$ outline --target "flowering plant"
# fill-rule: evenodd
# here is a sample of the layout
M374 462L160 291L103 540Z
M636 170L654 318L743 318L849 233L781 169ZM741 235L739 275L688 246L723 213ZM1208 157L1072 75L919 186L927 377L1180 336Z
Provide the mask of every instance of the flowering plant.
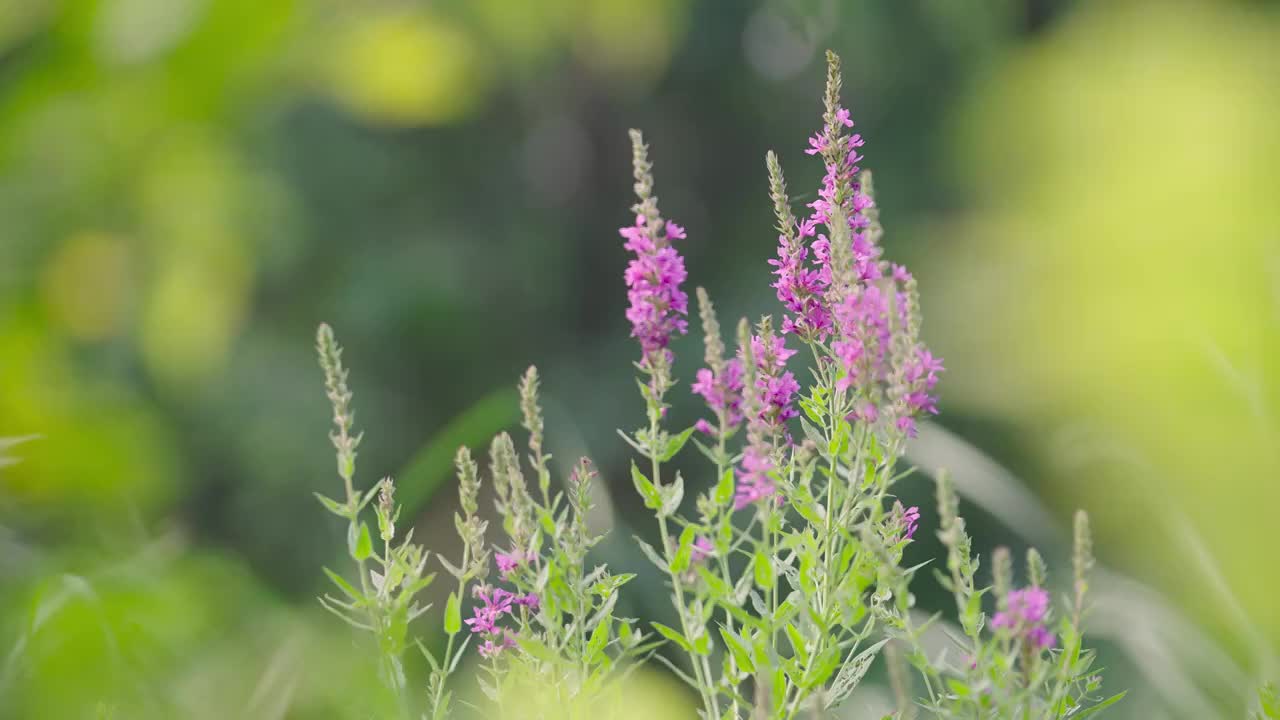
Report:
M531 491L511 437L503 432L491 442L489 470L507 544L492 553L499 577L490 583L487 523L478 516L479 469L467 448L460 448L455 458L461 512L455 515L455 527L463 548L457 564L437 555L438 562L457 582L444 607L442 622L447 641L442 655L417 643L430 668L425 704L416 702L403 670L408 624L429 609L414 599L436 576L425 572L429 553L411 542L412 530L397 541L395 524L401 511L394 501L394 482L387 477L362 494L353 488L356 449L363 435L351 433L354 421L341 353L329 326L319 327L317 345L334 414L338 470L346 491L344 503L316 494L327 509L348 521L348 552L356 567L354 582L326 568L325 572L343 596L323 595L322 604L354 627L374 634L382 679L397 701L401 717L451 718L455 695L448 682L472 643L487 672L479 687L502 714L504 698L518 695L535 701L521 708L533 717L556 717L569 706L583 713L592 711L626 663L654 647L629 621L614 618L619 589L634 575L612 575L604 565L586 571L587 551L601 539L586 528L595 471L585 457L576 464L564 491L552 491L548 455L543 450L543 422L538 400L538 373L532 366L519 383L524 427L529 433L527 462L536 478L537 497ZM382 549L377 549L361 512L372 503ZM462 608L469 595L477 602L464 620Z
M892 486L905 475L896 466L920 416L937 413L935 390L943 365L920 340L920 312L915 278L903 267L881 260L881 230L869 173L860 170L862 140L841 101L839 58L829 53L823 129L810 138L806 154L820 156L827 172L805 218L794 216L780 163L771 151L766 162L779 239L773 287L785 310L779 327L768 317L738 326L736 357L727 361L718 321L705 291L697 291L707 361L693 386L715 418L695 425L708 442L694 441L715 468L716 486L698 498L694 517L680 516L683 479L662 480L661 469L690 438L689 430L673 436L662 428L674 359L667 345L672 334L684 331L683 265L670 249L672 234L657 210L646 147L634 132L637 221L622 231L637 256L627 272L634 335L641 343L642 387L650 425L625 437L646 462L632 467L636 488L657 517L663 548L642 547L668 578L680 627L654 627L688 654L687 670L676 670L700 695L704 718L819 716L847 699L882 650L901 647L922 678L927 694L918 704L943 717L1081 717L1118 700L1092 701L1100 679L1088 673L1093 655L1080 647L1080 630L1088 565L1087 524L1079 521L1076 590L1072 612L1054 625L1040 556L1030 555L1028 587L1012 590L1007 552L998 554L993 588L975 587L976 564L946 476L939 477L940 537L948 549L947 571L939 580L955 595L965 638L956 642L965 659L957 666L926 656L920 638L931 621L917 624L908 587L919 566L902 568L903 555L919 528L920 511L892 499ZM812 359L812 381L804 391L787 364L803 347ZM905 680L900 677L900 714L912 711ZM981 608L985 595L993 595L997 611L988 623ZM798 419L801 438L792 437L792 419Z
M510 435L500 434L490 446L489 469L504 539L490 548L478 507L479 469L466 448L458 452L460 561L438 560L456 582L442 614L447 644L440 655L421 648L431 668L423 710L436 719L455 709L450 677L471 645L484 671L479 688L503 715L505 699L519 693L521 718L604 713L611 683L650 657L664 662L698 694L700 714L706 719L823 717L851 696L878 657L885 657L902 718L922 709L939 717L1090 717L1123 697L1098 698L1101 680L1081 639L1092 554L1085 515L1078 515L1071 597L1055 607L1041 556L1030 551L1024 585L1015 588L1012 558L1006 549L994 553L991 586L979 586L978 565L946 473L939 473L937 534L948 553L937 580L953 595L962 636L951 639L956 652L930 656L924 638L938 617L922 619L908 588L923 564L904 567L904 555L927 520L892 494L896 483L912 472L898 463L921 418L938 412L935 392L944 365L922 342L917 280L905 268L882 259L882 226L850 112L840 104L840 61L829 52L823 125L805 151L825 164L822 186L803 219L795 216L779 160L772 152L765 158L779 241L772 286L784 309L780 320L739 321L731 357L711 300L700 287L695 293L706 353L690 389L705 401L709 417L677 433L666 427L668 399L677 386L671 339L688 331L687 271L677 245L688 233L660 213L647 147L638 131L631 131L635 186L634 220L619 231L632 257L624 274L647 424L622 436L640 457L631 466L632 483L657 522L660 546L639 542L644 555L664 574L678 621L674 627L654 622L652 636L614 613L620 590L634 575L587 568L589 550L601 539L587 528L595 472L587 459L578 460L562 489L553 490L534 368L520 382L528 455L522 464ZM390 478L361 493L353 485L356 445L345 371L331 330L322 325L317 340L336 426L333 436L346 500L320 499L348 524L348 550L355 566L355 581L326 570L343 597L324 596L325 606L375 637L385 681L407 718L417 712L402 661L408 624L427 609L414 599L431 581L427 552L396 532L397 508ZM686 514L684 477L663 470L691 441L708 462L710 481ZM683 652L684 663L650 653L663 640ZM806 385L797 380L799 353L811 362ZM372 506L381 550L361 514ZM923 692L917 694L907 668L915 668Z

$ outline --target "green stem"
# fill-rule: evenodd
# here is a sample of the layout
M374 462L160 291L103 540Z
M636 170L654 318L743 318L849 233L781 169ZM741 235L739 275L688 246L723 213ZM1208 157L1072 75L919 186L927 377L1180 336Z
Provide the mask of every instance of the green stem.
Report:
M453 658L453 649L457 633L451 633L448 637L444 656L437 673L439 677L432 700L432 719L442 719L441 709L445 688ZM465 590L467 579L467 568L470 562L471 547L469 542L464 542L462 560L459 566L463 572L458 579L458 599L460 604L465 595Z
M659 507L658 520L662 545L667 562L667 572L673 586L682 633L687 642L691 642L683 591L679 577L670 569L671 538L665 516ZM715 697L715 691L710 688L708 678L704 677L703 663L699 661L698 655L695 651L690 653L691 664L698 684L704 708L712 713L711 717L718 719L720 715ZM661 403L657 400L649 410L650 424L649 438L651 446L655 444L658 436L660 412L656 406ZM654 487L661 488L660 473L661 462L656 447L649 447Z
M727 422L727 416L724 410L717 410L717 417L719 424L716 483L725 475L727 457L726 436L728 431ZM723 578L727 586L731 588L735 586L733 582L726 557L720 556L717 560ZM735 683L732 687L733 691L731 695L732 719L737 720L739 711L737 699L737 688ZM736 660L730 653L729 663L730 683L737 674ZM735 633L735 624L732 614L726 611L726 627L730 633ZM720 522L733 522L730 514L727 519L722 517Z

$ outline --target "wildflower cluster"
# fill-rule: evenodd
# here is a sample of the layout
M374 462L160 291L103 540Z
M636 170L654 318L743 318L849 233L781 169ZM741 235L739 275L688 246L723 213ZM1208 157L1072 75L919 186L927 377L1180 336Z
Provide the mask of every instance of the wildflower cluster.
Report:
M939 583L953 594L964 636L958 639L960 663L928 659L914 632L900 632L895 635L909 650L907 661L918 670L929 696L918 701L937 717L1036 717L1059 718L1093 715L1124 698L1124 692L1104 699L1097 696L1103 677L1093 668L1094 652L1083 647L1083 622L1088 575L1093 563L1087 516L1077 512L1074 530L1074 598L1061 617L1055 617L1044 561L1033 548L1026 556L1027 587L1013 588L1013 561L1008 549L998 547L992 558L992 586L976 588L977 560L971 554L969 537L957 512L958 501L945 474L938 481L939 537L947 549L947 572L937 571ZM988 624L982 611L983 597L993 595L996 612Z
M590 551L603 538L589 529L597 472L585 457L554 488L533 367L518 386L528 452L522 459L510 434L500 432L489 446L488 470L503 537L491 546L478 506L479 468L465 447L456 455L460 508L454 520L462 548L459 562L436 558L456 582L443 613L444 654L422 650L432 670L423 708L432 719L448 717L454 705L451 677L471 643L483 672L478 686L493 707L476 708L480 716L505 715L518 697L518 717L592 717L608 713L607 688L665 641L684 653L682 662L654 654L697 693L704 720L823 717L851 696L877 657L885 657L902 718L922 708L939 717L1083 717L1121 699L1095 697L1101 681L1081 640L1092 555L1085 516L1077 517L1072 593L1063 607L1054 607L1043 560L1031 550L1024 583L1015 588L1012 555L1005 549L993 553L991 585L984 588L953 490L944 473L939 475L937 535L947 550L946 565L934 574L956 603L958 664L927 656L920 640L931 621L920 624L909 587L921 565L904 566L903 559L925 521L918 507L905 505L893 494L896 483L911 472L897 466L920 418L937 412L936 387L944 367L920 339L921 316L916 280L904 267L882 260L882 227L850 112L841 105L839 59L829 53L823 124L805 152L823 160L823 183L803 220L795 217L777 155L765 158L779 238L773 286L784 310L781 320L738 321L731 354L709 295L696 291L706 353L689 389L704 400L709 415L681 432L666 427L669 394L677 385L672 338L687 331L686 267L674 243L687 234L659 212L647 147L638 131L631 132L636 196L633 222L620 230L631 259L624 275L647 424L622 436L640 457L630 465L633 485L656 520L659 543L638 546L664 576L677 622L651 624L657 636L647 636L615 612L620 590L633 576L590 565ZM413 599L430 581L426 552L395 531L400 512L389 478L357 492L351 395L331 331L322 325L318 342L336 429L333 435L346 501L320 500L346 522L356 582L328 573L346 599L324 596L325 606L374 636L386 681L407 719L420 703L408 689L402 658L408 624L427 609ZM665 466L692 441L710 463L709 481L687 512L685 479ZM377 550L361 514L371 502L382 546ZM914 668L923 692L916 693L909 669Z
M431 670L424 699L412 690L404 669L409 624L430 609L415 599L436 577L426 573L429 553L411 542L412 528L399 540L396 527L402 509L394 501L395 485L389 477L363 492L355 485L356 449L364 436L353 433L354 418L342 353L328 325L321 325L316 341L334 416L338 471L345 490L345 502L317 494L324 506L348 522L348 551L355 565L355 582L327 569L326 573L343 596L323 595L321 603L356 628L373 634L381 674L403 718L449 718L456 709L451 679L473 643L490 676L479 687L501 712L503 701L528 685L555 688L548 707L529 711L527 717L561 717L555 709L573 705L588 713L623 668L653 647L644 634L633 629L632 621L614 616L619 589L634 576L612 574L603 565L586 572L587 552L602 538L587 531L594 472L585 457L576 464L563 491L554 490L544 441L537 372L532 366L519 383L524 427L529 433L527 463L535 478L532 490L510 434L501 433L491 442L489 472L506 542L493 554L499 585L489 580L488 522L479 516L480 472L469 450L460 447L455 458L460 508L454 519L462 550L456 563L438 555L435 559L456 581L442 616L446 644L442 654L418 645ZM372 504L381 550L361 515ZM463 604L472 601L470 617L463 618Z
M773 286L784 310L779 333L770 317L738 323L736 365L727 359L719 322L706 292L697 292L707 354L691 388L713 415L680 434L663 428L665 404L642 382L650 425L624 436L646 462L631 469L636 488L657 517L661 551L642 543L645 554L666 575L679 626L653 625L661 635L684 651L688 662L672 669L699 693L703 718L787 718L822 715L848 698L885 646L917 666L929 698L917 701L947 717L991 717L988 699L975 716L971 698L1001 698L1009 717L1064 717L1086 706L1097 682L1086 672L1092 657L1078 646L1085 573L1079 573L1077 608L1069 625L1054 622L1042 570L1032 574L1028 587L995 591L997 613L988 625L974 577L977 567L953 502L944 509L939 533L949 549L948 574L939 579L957 595L971 666L959 674L923 655L909 585L917 569L900 564L922 521L919 507L906 507L891 494L906 440L915 436L919 417L937 413L936 388L943 365L921 341L917 281L904 267L882 260L880 223L869 172L861 171L863 140L840 100L839 60L830 53L824 122L804 152L821 158L826 173L805 218L794 216L778 156L769 152L766 161L779 238ZM694 516L681 515L684 479L663 480L662 469L695 429L710 442L694 441L715 468L713 488L698 496ZM637 188L652 192L651 164L635 132ZM791 365L806 348L813 381L803 390ZM1000 675L1000 694L978 680L981 671ZM677 360L664 348L663 369L670 372ZM901 713L910 711L915 701L903 699Z

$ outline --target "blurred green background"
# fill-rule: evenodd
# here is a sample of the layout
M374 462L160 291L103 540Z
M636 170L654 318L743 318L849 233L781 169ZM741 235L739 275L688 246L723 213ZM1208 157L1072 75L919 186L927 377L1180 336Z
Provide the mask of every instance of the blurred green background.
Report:
M1095 623L1113 688L1134 687L1124 718L1238 717L1251 682L1280 674L1280 531L1280 6L1243 1L859 0L0 0L0 436L41 435L0 453L21 461L0 468L0 717L366 718L373 675L335 619L318 612L319 568L341 548L340 530L310 496L335 487L325 402L311 348L316 323L330 321L349 350L366 482L394 473L430 548L450 549L451 451L515 424L514 379L531 362L543 370L552 446L560 460L590 453L612 491L615 532L601 559L639 569L629 538L652 529L637 521L616 428L643 420L630 372L620 238L631 201L627 127L646 130L665 213L687 225L690 284L706 285L725 316L776 311L765 261L775 251L762 157L777 148L798 195L814 189L822 172L801 150L818 121L823 48L844 56L846 101L860 125L886 223L888 254L920 275L926 337L947 362L939 421L909 453L924 468L956 471L980 545L1036 543L1061 554L1059 524L1079 505L1094 514L1104 564ZM647 582L628 597L631 614L661 618L666 600ZM643 696L679 707L681 690L654 674ZM677 345L679 375L691 379L701 354L695 337ZM923 575L917 590L923 608L946 607ZM873 686L851 706L851 718L879 703ZM928 504L928 482L904 485L907 498ZM698 408L684 401L675 417L692 422Z

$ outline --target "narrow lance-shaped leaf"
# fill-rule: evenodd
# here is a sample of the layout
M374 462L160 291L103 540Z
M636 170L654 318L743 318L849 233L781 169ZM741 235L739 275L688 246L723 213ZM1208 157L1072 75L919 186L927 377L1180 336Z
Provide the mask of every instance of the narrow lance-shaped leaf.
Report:
M652 622L651 625L664 637L678 645L687 652L692 652L693 648L690 642L679 632L659 622Z
M663 500L659 490L641 470L633 462L631 466L631 474L635 487L644 500L646 507L653 510L657 510L662 506Z

